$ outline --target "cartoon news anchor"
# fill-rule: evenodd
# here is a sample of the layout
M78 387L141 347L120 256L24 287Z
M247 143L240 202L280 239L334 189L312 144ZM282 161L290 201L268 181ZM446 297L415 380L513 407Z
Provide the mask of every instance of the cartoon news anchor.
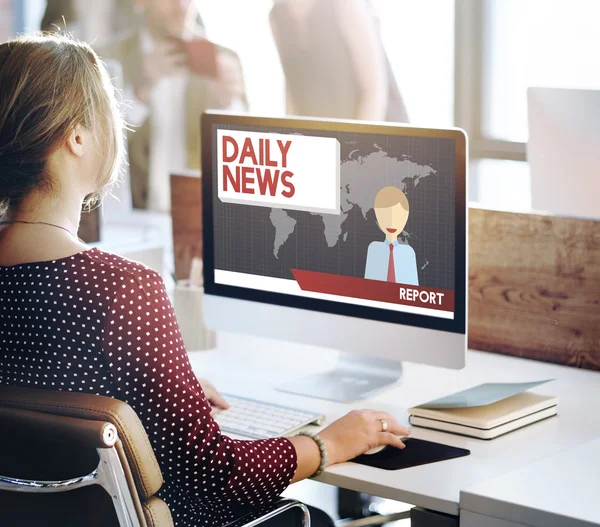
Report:
M378 225L385 235L385 241L375 241L369 244L364 278L412 285L419 285L416 256L412 247L407 244L399 244L398 237L403 230L408 220L409 214L409 204L405 195L399 188L389 186L380 190L376 196L374 204L374 209Z

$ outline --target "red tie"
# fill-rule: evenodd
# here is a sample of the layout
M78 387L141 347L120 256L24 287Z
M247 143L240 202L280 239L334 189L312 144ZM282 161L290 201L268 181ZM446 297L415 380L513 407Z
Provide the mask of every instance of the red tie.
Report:
M394 248L394 244L390 244L389 247L390 252L389 257L388 267L387 280L389 282L396 282L395 272L394 261L393 252Z

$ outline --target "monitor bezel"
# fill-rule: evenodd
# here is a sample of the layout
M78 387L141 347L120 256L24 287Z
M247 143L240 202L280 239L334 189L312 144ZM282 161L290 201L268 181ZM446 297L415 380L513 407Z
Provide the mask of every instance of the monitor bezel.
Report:
M406 124L374 123L345 120L296 117L264 117L211 111L203 114L201 120L202 213L204 288L205 294L292 307L325 313L419 327L466 335L466 313L467 295L466 280L467 203L466 199L467 157L467 137L463 130L457 128L447 129L423 128ZM454 320L338 302L215 283L214 278L214 241L212 196L213 175L212 171L213 147L212 132L214 125L266 126L342 132L423 137L449 138L455 140L455 303Z

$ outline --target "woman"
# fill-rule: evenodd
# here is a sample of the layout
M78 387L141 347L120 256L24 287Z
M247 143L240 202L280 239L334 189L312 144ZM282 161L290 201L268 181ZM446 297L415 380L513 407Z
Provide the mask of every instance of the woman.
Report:
M386 413L370 411L352 412L321 431L322 447L311 436L255 441L236 441L222 435L211 415L210 399L219 404L219 396L208 383L206 393L192 371L169 300L160 276L142 265L85 245L76 238L82 203L106 190L119 171L123 146L123 124L108 75L91 47L62 36L22 37L0 45L0 321L0 384L114 396L129 403L143 422L166 480L159 494L168 503L177 526L223 525L249 509L271 501L291 483L311 476L322 466L346 461L377 445L388 444L403 447L398 437L409 432Z

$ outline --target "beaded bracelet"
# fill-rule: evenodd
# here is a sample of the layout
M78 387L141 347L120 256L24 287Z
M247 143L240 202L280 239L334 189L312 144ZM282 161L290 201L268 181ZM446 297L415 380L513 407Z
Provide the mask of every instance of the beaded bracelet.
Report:
M318 447L320 452L321 457L321 461L317 470L311 477L317 477L323 473L326 467L327 463L327 452L325 444L321 438L316 434L306 431L300 431L296 436L305 436L310 438L314 440Z

